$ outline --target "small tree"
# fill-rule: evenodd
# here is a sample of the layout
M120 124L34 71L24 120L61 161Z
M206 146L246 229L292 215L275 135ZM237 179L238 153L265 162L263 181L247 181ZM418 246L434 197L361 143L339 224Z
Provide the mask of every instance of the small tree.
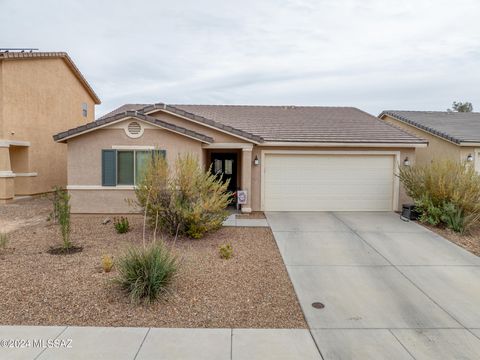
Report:
M71 249L73 245L70 239L70 233L71 229L70 222L70 213L71 207L69 202L70 200L70 195L65 191L58 191L57 209L58 213L58 221L60 225L61 233L63 241L63 249L67 250Z
M473 111L473 107L472 103L468 102L458 102L454 101L452 105L452 109L448 109L448 111L453 112L471 112Z

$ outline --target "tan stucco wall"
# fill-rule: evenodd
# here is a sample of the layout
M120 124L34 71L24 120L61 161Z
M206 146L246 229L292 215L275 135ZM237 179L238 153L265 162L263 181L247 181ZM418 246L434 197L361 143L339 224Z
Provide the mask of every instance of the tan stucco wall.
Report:
M457 161L465 161L468 154L475 155L475 149L472 147L462 147L410 125L406 124L387 115L383 115L382 119L387 122L412 134L416 136L428 140L428 147L424 148L418 148L416 152L416 160L417 164L422 165L428 164L435 159L451 159Z
M27 141L32 144L28 149L27 163L19 164L16 154L12 155L12 167L30 173L37 172L38 176L19 179L15 184L15 194L22 195L48 192L55 185L65 186L67 182L67 148L65 144L55 143L52 138L53 134L94 120L94 100L63 60L52 58L53 59L4 60L0 61L2 78L0 84L0 140ZM88 103L88 117L82 117L82 103Z
M150 146L167 151L167 162L173 165L179 153L190 153L196 155L202 164L205 164L204 151L201 146L201 142L161 129L145 129L144 134L138 139L129 138L123 129L107 127L72 139L68 141L68 186L101 186L101 149L110 149L114 146ZM126 203L125 198L134 199L134 192L130 190L120 190L111 187L107 189L87 190L70 190L73 213L87 212L92 213L107 213L111 212L124 213L135 211ZM121 122L115 126L122 126Z

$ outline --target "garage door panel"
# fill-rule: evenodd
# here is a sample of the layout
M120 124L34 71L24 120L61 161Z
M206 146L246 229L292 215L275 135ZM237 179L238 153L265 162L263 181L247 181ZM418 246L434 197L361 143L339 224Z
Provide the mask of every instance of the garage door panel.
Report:
M273 155L267 154L265 158L264 175L264 209L270 211L391 211L393 204L393 178L394 156L348 155Z

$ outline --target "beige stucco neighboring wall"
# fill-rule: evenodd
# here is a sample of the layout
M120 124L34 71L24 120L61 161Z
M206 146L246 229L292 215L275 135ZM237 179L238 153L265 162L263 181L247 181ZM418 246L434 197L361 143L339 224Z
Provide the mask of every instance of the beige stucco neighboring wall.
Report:
M451 159L457 161L465 161L468 154L474 155L475 149L471 147L465 147L457 145L447 140L431 134L425 131L400 121L388 115L384 115L381 119L416 136L428 140L428 147L424 148L418 148L416 152L416 158L417 164L422 165L428 164L435 159Z
M93 121L95 101L62 58L37 58L35 59L9 60L0 61L1 76L0 97L0 140L29 142L30 146L26 147L27 156L17 156L20 149L11 147L11 164L13 172L21 168L23 172L32 176L23 176L19 179L15 178L15 195L28 195L50 191L54 185L66 186L67 182L67 146L53 141L52 137L55 133ZM82 103L88 103L88 113L86 118L82 116ZM19 159L26 159L27 162L19 162Z

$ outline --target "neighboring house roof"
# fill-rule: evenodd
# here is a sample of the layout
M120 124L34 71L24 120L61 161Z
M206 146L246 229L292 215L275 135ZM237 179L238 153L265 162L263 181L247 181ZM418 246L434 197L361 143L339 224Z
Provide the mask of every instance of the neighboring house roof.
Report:
M68 54L64 52L14 52L2 51L0 54L0 60L23 60L27 59L48 58L60 58L64 60L68 67L72 70L74 74L82 84L90 95L94 100L96 104L100 104L101 102L99 98L75 64Z
M132 118L150 123L161 128L198 140L205 143L211 143L215 140L208 136L158 119L154 117L139 113L135 111L126 111L121 113L76 127L67 131L59 133L53 136L53 139L58 142L64 142L69 139L108 125L112 123L121 121L128 118Z
M134 109L140 112L148 113L157 110L165 111L219 128L225 131L261 142L314 143L364 143L427 144L425 140L408 133L356 108L350 107L289 106L256 106L234 105L168 105L160 103L155 105L135 104L127 104L107 114L109 116L125 109Z
M408 124L445 139L458 144L469 143L480 143L480 113L476 112L464 113L465 112L417 111L384 110L379 116L380 118L387 115L396 119L404 123Z

